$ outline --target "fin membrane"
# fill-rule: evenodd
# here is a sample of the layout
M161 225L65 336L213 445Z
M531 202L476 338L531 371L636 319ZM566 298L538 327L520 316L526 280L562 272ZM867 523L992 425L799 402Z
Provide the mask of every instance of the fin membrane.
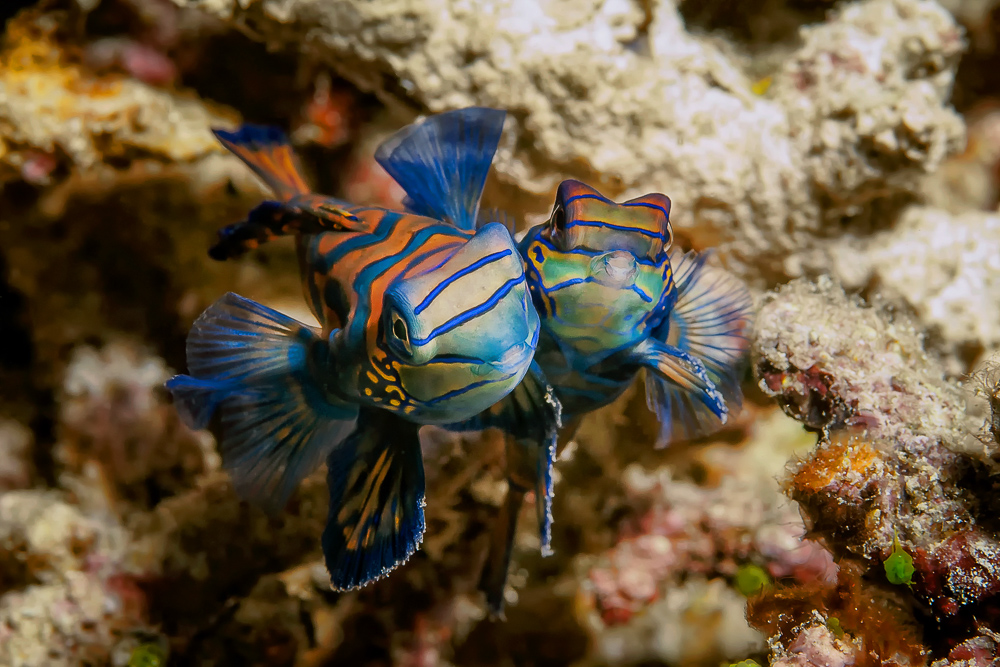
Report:
M651 338L641 343L630 355L631 361L645 367L653 376L647 376L647 401L660 420L662 433L687 433L688 427L703 416L705 410L724 424L728 417L728 409L724 398L710 378L704 365L697 359L683 350ZM656 446L663 446L662 437Z
M251 168L257 176L262 179L281 201L285 201L297 195L308 193L310 189L301 174L301 167L285 133L276 127L248 124L244 124L234 131L212 129L213 133L222 144Z
M479 204L487 176L502 133L506 111L479 107L471 107L434 115L404 128L389 138L376 149L375 159L397 182L407 194L406 205L413 213L451 222L463 230L475 230Z
M752 298L746 287L735 276L705 264L708 254L673 250L670 260L677 286L678 297L668 319L654 337L689 354L703 364L708 376L725 401L729 416L737 414L742 402L740 379L749 342L747 334L752 322ZM647 377L647 402L651 409L661 414L661 427L658 446L663 446L672 440L701 437L719 429L725 422L703 403L693 401L676 385L654 377Z
M390 413L366 411L359 420L358 427L340 447L330 453L327 460L330 495L330 508L322 539L323 551L334 590L350 590L363 586L384 576L407 560L420 545L425 528L424 509L425 480L418 434L419 426L394 417Z
M221 414L222 436L219 447L223 465L231 474L235 488L241 496L273 512L281 509L302 479L318 467L330 451L343 441L355 426L357 407L329 399L314 378L309 364L323 360L328 347L316 330L248 299L229 293L210 307L197 319L188 337L187 353L190 376L179 375L166 382L182 418L191 428L205 428L215 411Z

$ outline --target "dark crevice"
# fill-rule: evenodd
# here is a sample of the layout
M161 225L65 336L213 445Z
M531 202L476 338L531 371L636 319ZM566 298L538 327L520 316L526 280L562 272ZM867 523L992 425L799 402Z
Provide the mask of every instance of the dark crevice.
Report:
M694 31L720 33L736 41L752 46L764 46L797 41L798 29L803 25L820 22L837 3L826 0L708 0L701 2L684 2L680 4L680 11L688 28Z

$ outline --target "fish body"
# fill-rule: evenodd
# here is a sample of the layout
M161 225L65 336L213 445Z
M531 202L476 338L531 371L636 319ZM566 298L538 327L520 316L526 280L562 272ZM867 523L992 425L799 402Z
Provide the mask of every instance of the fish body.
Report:
M532 299L542 319L544 342L539 346L537 359L559 398L565 418L571 419L614 401L631 384L638 370L633 363L618 363L650 336L650 332L662 323L678 296L667 251L672 241L669 220L670 200L663 195L652 194L616 205L585 184L572 180L561 183L550 222L530 229L520 243Z
M503 599L517 519L526 490L539 487L543 468L538 461L552 457L558 443L567 442L585 415L614 401L645 369L647 402L660 419L659 447L678 439L696 437L717 430L740 404L739 368L748 346L746 335L752 303L748 290L729 273L705 265L706 255L673 250L669 197L651 194L617 204L583 183L571 180L561 183L549 221L529 229L519 245L532 297L543 326L534 358L561 408L562 431L541 433L507 427L508 496L494 527L480 583L491 612L502 617ZM505 427L490 416L503 413L518 397L516 391L471 423ZM549 547L551 491L549 487L544 511L539 510L543 549Z
M189 375L177 375L167 383L180 413L191 427L204 428L215 413L222 414L222 460L241 495L272 510L280 509L302 479L326 459L331 506L322 544L334 589L352 589L385 575L413 553L423 537L424 474L417 431L422 424L446 424L474 417L510 394L529 377L540 328L528 291L522 262L509 231L498 223L476 225L480 195L502 129L503 112L473 109L429 118L419 133L407 127L380 147L376 156L393 175L421 174L420 188L411 188L408 212L359 206L310 192L285 136L273 129L247 125L234 132L216 131L220 141L268 184L276 197L257 206L244 221L223 228L210 254L218 260L234 257L277 236L295 235L306 297L321 327L311 327L238 295L228 294L206 310L193 325L187 344ZM534 420L558 420L558 414L539 403ZM427 143L428 132L442 141Z
M539 333L538 317L530 303L519 256L506 229L497 224L482 227L474 233L422 216L385 210L349 208L372 231L360 232L332 232L316 235L307 245L307 291L312 309L338 354L330 357L326 381L330 392L339 398L395 412L422 424L442 424L464 419L490 407L518 384L529 368Z

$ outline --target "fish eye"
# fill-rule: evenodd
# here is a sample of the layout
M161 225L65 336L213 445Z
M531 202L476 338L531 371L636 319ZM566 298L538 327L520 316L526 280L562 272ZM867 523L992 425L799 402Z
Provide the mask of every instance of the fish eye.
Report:
M404 342L407 342L408 338L408 334L405 323L397 317L393 323L393 333L395 337Z
M553 211L551 218L551 223L553 230L559 233L563 232L565 230L566 222L566 215L564 207L560 204L557 204Z
M397 347L401 347L407 354L412 354L411 343L408 334L408 329L406 323L399 314L394 311L391 314L391 334L394 339L398 343Z

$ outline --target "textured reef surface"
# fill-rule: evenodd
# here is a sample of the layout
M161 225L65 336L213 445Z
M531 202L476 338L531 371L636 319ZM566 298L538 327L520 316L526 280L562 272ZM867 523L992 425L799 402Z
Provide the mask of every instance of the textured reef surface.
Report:
M546 665L809 666L1000 665L1000 109L1000 6L993 0L494 0L45 0L0 6L0 553L0 666L193 665L324 666ZM548 216L558 181L576 177L619 201L654 191L669 195L678 245L718 250L712 260L752 286L756 308L743 410L712 437L654 450L658 429L639 385L586 419L555 465L553 556L541 557L534 519L518 527L504 622L490 620L477 586L493 520L505 501L504 446L498 434L421 433L427 480L426 537L418 553L390 577L355 592L332 592L319 547L329 498L323 470L305 480L283 513L271 516L239 499L220 466L215 431L191 431L181 422L162 384L185 366L184 337L197 314L230 290L308 322L293 246L286 238L224 264L206 255L219 227L241 219L267 192L209 132L244 120L286 128L317 190L362 203L398 205L403 193L371 158L380 139L421 115L471 105L507 108L508 121L483 204L509 210L522 230Z

